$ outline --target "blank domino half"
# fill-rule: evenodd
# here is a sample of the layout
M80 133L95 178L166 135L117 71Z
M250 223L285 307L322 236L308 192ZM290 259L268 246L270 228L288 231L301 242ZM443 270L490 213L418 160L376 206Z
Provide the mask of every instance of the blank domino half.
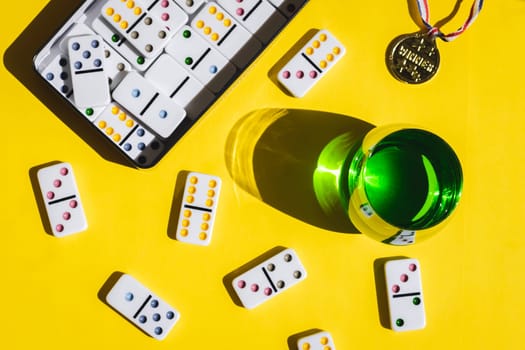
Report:
M386 262L385 267L385 273L390 322L392 330L397 331L404 331L420 329L424 328L426 324L425 312L420 271L420 265L417 259L399 259Z
M304 47L286 63L284 67L278 73L278 80L294 97L302 97L345 55L346 51L345 47L331 34L326 30L320 30Z
M179 312L161 299L134 278L127 274L123 274L110 290L106 296L106 302L119 313L150 336L158 340L162 340L166 337L180 317Z
M38 170L37 177L51 229L54 236L61 237L83 231L87 228L87 222L71 165L68 163L59 163Z
M183 199L179 216L178 226L176 234L176 239L183 242L201 245L208 245L211 240L221 186L221 181L219 177L194 172L190 172L187 177L183 195Z
M277 254L238 276L231 282L234 290L245 308L251 309L281 293L303 280L307 277L307 272L293 249L285 249Z
M162 54L152 65L145 74L145 78L152 82L164 93L185 109L189 118L195 117L201 114L213 101L215 96L207 89L194 77L188 72L168 54Z
M297 350L336 350L332 337L330 333L325 331L321 331L316 333L302 337L298 340L297 345Z

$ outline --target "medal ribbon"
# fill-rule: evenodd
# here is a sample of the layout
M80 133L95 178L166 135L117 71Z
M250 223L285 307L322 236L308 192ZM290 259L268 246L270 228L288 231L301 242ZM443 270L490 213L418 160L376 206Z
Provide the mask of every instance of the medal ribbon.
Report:
M430 24L430 16L429 9L428 0L417 0L418 9L422 20L425 27L429 30L428 35L434 37L436 36L447 42L449 42L455 39L470 27L470 25L474 22L482 8L484 0L475 0L470 10L469 16L463 25L454 32L448 34L444 34L440 29Z

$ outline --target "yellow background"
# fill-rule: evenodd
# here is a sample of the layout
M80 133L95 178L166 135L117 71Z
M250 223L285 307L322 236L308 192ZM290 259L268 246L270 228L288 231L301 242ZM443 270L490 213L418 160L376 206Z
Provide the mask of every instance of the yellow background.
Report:
M338 349L461 349L523 349L523 321L525 317L524 149L525 131L525 42L521 31L525 16L525 0L487 1L477 21L465 34L449 44L438 40L442 65L435 79L421 86L404 85L390 76L384 63L385 49L394 37L417 30L406 0L351 1L311 0L294 20L187 135L153 169L137 170L105 159L35 97L21 81L49 90L32 71L31 56L45 41L44 34L23 32L46 5L73 7L80 1L3 1L0 44L5 59L0 73L1 85L3 146L0 253L1 281L0 347L4 349L125 349L288 349L287 340L296 333L315 328L331 331ZM226 141L237 121L254 110L271 107L312 109L343 114L377 125L397 122L417 124L438 134L452 144L463 164L464 190L461 203L449 224L433 239L408 247L394 247L378 243L365 236L329 231L302 221L267 203L234 182L226 165ZM421 261L428 326L419 331L398 334L381 326L374 280L374 260L394 256L416 257ZM252 311L235 305L222 282L226 275L275 246L295 248L310 275L305 281ZM44 232L30 177L30 168L55 160L70 162L74 168L90 226L86 232L59 240ZM348 54L304 99L286 96L268 77L269 69L311 28L327 28L345 44ZM184 169L219 175L224 181L212 244L206 248L183 244L167 236L178 175ZM181 319L163 343L144 335L98 299L97 292L114 271L130 273L181 312ZM19 50L18 80L6 69L6 49L23 40L27 51ZM455 4L455 0L430 1L432 22L448 16ZM446 33L456 29L465 19L472 1L464 1L455 17L442 28ZM48 18L50 26L61 24L61 18ZM51 93L43 92L51 101L59 100Z

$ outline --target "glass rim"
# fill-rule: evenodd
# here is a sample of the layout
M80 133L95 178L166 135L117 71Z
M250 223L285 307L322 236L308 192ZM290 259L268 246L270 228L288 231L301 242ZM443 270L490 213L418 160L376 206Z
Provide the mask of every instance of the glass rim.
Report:
M362 166L360 172L360 176L365 177L366 175L368 161L375 155L377 150L384 144L402 134L407 133L416 134L426 139L424 140L410 141L419 143L422 153L425 153L433 168L442 169L442 171L436 171L437 180L441 189L439 200L435 203L419 218L413 222L405 225L385 217L384 213L378 212L370 198L370 190L364 181L362 183L362 193L366 201L378 216L387 223L398 229L405 230L420 230L429 229L438 225L446 220L451 214L457 206L461 197L463 185L463 173L461 163L453 148L443 138L428 130L413 126L405 126L393 125L383 129L380 134L366 136L361 149L363 153ZM442 193L445 189L449 197L444 199Z

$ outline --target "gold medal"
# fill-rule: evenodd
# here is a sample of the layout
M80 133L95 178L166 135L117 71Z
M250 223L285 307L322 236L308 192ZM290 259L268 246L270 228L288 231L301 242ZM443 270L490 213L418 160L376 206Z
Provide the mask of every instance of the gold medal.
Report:
M399 36L389 45L386 57L388 69L395 78L401 81L411 84L420 84L425 82L432 78L437 72L439 68L440 58L439 52L436 45L436 37L448 43L455 39L469 28L477 17L482 8L484 0L474 0L468 17L464 24L454 32L446 34L440 30L438 25L434 26L430 24L430 12L428 0L414 0L420 15L422 29L424 32Z
M435 38L423 33L417 33L413 34L409 34L398 37L389 45L387 53L387 65L389 70L394 77L399 80L411 84L420 84L425 82L432 78L437 72L439 68L440 58L439 52L435 40Z

